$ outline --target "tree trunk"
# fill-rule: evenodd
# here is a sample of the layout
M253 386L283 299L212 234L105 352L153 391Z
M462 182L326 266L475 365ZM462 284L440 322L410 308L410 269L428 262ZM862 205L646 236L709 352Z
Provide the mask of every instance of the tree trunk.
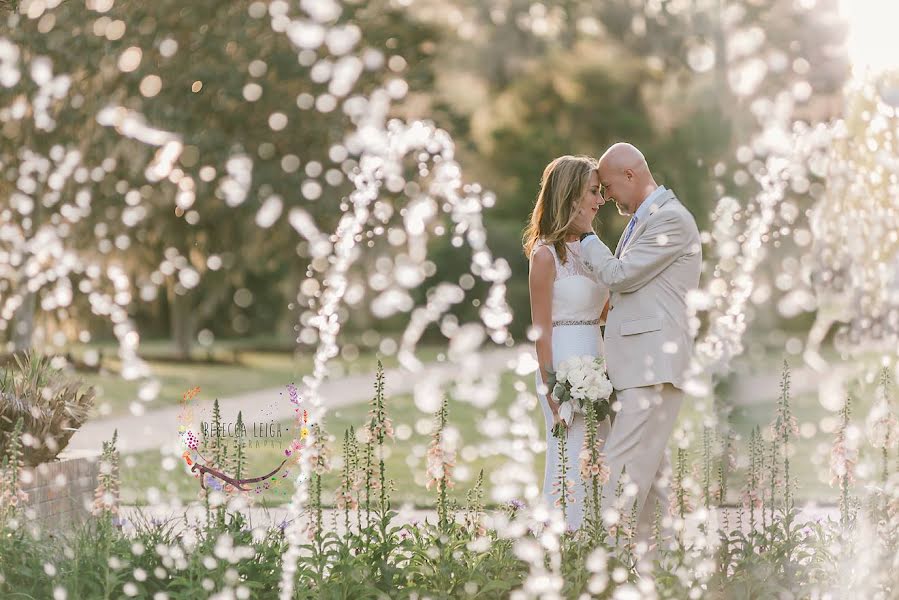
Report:
M175 284L171 282L168 287L168 295L170 310L170 320L171 336L180 358L189 358L191 349L198 325L211 317L220 304L227 298L228 286L226 282L222 282L217 285L211 282L204 282L205 286L203 299L197 307L193 306L193 298L188 294L180 295L174 292ZM201 290L193 290L195 294Z
M36 308L37 294L32 292L26 292L22 304L15 312L12 321L12 339L15 352L25 351L31 348Z
M170 310L170 326L171 338L174 344L178 357L185 359L189 358L193 339L193 332L194 322L191 316L189 297L175 293L174 284L170 283L168 287L168 295Z

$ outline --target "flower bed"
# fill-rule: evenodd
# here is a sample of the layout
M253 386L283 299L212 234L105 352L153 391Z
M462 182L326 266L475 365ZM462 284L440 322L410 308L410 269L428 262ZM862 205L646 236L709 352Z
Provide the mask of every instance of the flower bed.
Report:
M516 502L489 514L484 508L484 480L479 477L463 504L449 500L445 492L452 484L453 458L443 445L442 431L450 418L446 403L439 409L428 465L430 487L436 496L436 522L397 524L381 450L391 439L391 426L380 380L361 446L345 436L339 509L332 517L343 525L340 532L325 522L321 502L322 476L331 467L321 445L314 447L309 499L297 521L253 528L244 511L249 498L216 491L205 494L203 521L138 519L126 525L117 515L115 469L104 469L94 506L96 518L65 535L42 535L14 508L5 507L0 545L0 595L14 591L34 597L263 598L280 596L354 598L476 597L719 598L856 598L895 597L897 589L891 563L899 550L899 478L894 468L895 422L886 422L887 433L871 440L883 466L866 488L853 481L858 440L847 401L835 438L831 467L841 495L838 519L803 520L794 502L792 463L802 460L789 451L797 432L790 407L789 380L785 372L783 392L770 430L752 435L742 506L723 507L733 441L704 432L702 457L691 471L685 451L677 453L671 507L657 507L657 519L647 546L637 541L633 516L627 509L627 491L619 491L617 507L588 507L589 518L578 532L567 532L559 510ZM115 465L115 449L108 443L101 464ZM589 453L591 475L598 457Z

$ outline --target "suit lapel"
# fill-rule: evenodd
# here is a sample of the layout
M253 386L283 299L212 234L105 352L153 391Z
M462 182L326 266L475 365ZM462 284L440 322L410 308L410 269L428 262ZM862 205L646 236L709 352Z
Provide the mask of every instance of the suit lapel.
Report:
M627 248L643 233L652 217L664 204L671 200L677 200L674 192L669 189L658 199L654 201L649 211L649 215L640 221L635 228L630 237L626 246L621 249L621 243L624 237L623 233L619 241L618 249L616 249L616 256L622 256ZM618 251L620 249L620 255Z

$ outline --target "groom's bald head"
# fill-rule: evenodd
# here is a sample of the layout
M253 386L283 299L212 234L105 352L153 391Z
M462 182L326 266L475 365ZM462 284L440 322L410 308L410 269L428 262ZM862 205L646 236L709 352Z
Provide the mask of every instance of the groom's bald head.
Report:
M606 200L613 198L621 214L633 214L651 191L657 187L650 171L646 160L641 151L631 144L622 142L613 145L603 154L598 163L598 171Z
M640 169L648 171L648 165L644 156L641 151L631 144L623 142L619 142L611 146L602 156L599 161L600 169L604 165L611 169L619 169L623 170L628 168L636 170Z

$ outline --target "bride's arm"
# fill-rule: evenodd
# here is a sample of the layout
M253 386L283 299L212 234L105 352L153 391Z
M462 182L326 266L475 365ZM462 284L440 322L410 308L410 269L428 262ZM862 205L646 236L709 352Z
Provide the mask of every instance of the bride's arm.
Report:
M610 298L611 297L607 296L600 316L600 324L605 325L608 314L610 307Z
M548 248L540 247L533 255L530 263L529 284L532 324L538 334L535 343L538 363L541 376L541 381L545 383L548 378L547 369L552 367L552 303L553 283L555 276L555 267L554 260ZM558 413L558 405L552 400L550 390L546 390L547 401L554 415Z

